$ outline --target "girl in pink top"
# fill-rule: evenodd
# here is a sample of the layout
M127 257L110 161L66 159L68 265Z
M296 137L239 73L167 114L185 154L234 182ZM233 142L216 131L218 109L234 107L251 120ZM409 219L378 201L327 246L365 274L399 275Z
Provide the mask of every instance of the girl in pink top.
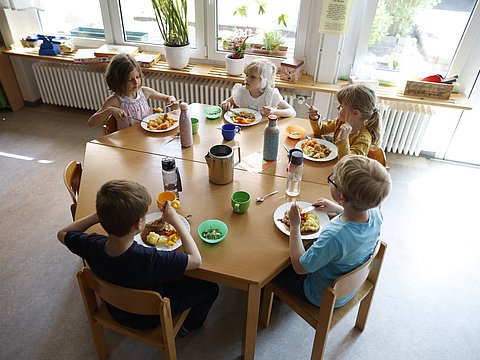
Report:
M105 123L111 115L116 118L118 130L123 129L138 123L136 120L141 120L152 113L147 101L149 98L167 103L167 106L177 110L178 106L175 96L166 95L158 92L151 88L142 85L144 78L140 67L136 61L132 56L124 54L117 54L109 64L106 71L105 76L108 87L114 93L107 98L102 106L88 121L89 127L99 126Z

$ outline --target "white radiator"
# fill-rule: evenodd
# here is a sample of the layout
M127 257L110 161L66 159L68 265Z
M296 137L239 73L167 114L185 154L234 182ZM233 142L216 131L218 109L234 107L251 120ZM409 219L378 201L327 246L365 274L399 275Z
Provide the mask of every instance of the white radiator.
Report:
M45 60L33 64L33 70L41 95L43 103L95 110L100 108L104 101L110 94L104 78L104 67L89 65L68 64ZM219 104L231 95L232 82L197 78L188 76L167 75L151 72L144 72L145 78L145 85L165 94L170 94L189 103ZM281 91L283 98L293 106L295 95L292 91ZM150 106L155 107L164 105L156 101L149 101Z
M423 137L433 114L433 111L430 106L398 102L382 101L380 105L383 126L383 132L380 145L385 151L418 156L422 148Z

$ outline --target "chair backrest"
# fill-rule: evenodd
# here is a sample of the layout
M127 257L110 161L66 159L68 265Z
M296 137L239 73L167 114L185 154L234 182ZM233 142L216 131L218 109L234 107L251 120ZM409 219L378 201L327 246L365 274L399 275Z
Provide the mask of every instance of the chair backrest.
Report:
M118 130L116 118L112 115L107 119L107 120L102 127L103 127L104 133L104 135L107 135L117 131Z
M387 164L386 157L384 150L381 147L377 146L374 146L370 147L367 157L378 161L379 162L385 167L388 168Z
M372 267L379 264L382 260L378 258L379 254L383 257L383 250L380 254L380 247L385 246L380 240L378 242L373 253L367 261L359 267L344 275L335 280L331 287L335 293L336 299L347 295L359 289L363 283L367 280L370 274L373 273Z
M71 208L72 217L75 218L75 215L81 179L82 173L82 166L80 162L75 161L71 161L65 168L63 177L64 179L64 183L72 199L72 203Z
M162 298L160 294L153 291L133 289L120 286L107 282L99 278L88 268L83 268L78 274L79 282L83 283L82 293L85 291L92 291L98 295L102 300L124 311L141 315L158 315L162 318L163 307L167 307L164 309L170 311L170 302L168 298Z

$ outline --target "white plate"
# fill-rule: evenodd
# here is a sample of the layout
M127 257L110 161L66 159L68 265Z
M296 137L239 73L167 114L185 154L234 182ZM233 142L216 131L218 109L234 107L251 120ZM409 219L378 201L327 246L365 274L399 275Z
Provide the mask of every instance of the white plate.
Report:
M331 152L327 157L323 158L314 158L310 156L309 156L304 153L304 158L312 161L319 162L326 162L335 159L338 155L338 150L336 146L332 143L324 139L312 138L312 140L316 140L317 141L321 144L327 147L331 150ZM296 148L302 150L301 145L309 139L305 139L298 142L297 143L295 147Z
M168 113L169 116L177 120L172 126L166 129L162 130L156 130L150 129L148 128L148 124L149 120L151 120L163 115L165 113L156 113L158 114L153 114L148 116L144 118L142 122L140 123L141 127L147 131L155 133L167 132L178 127L179 125L178 116L172 113Z
M252 123L248 124L241 124L235 123L231 117L231 112L227 111L224 115L225 120L230 123L242 127L252 126L257 124L262 120L262 116L261 113L255 110L246 108L235 108L232 110L236 112L247 111L252 113L255 115L255 119Z
M172 251L178 248L182 245L182 242L180 238L176 243L176 244L170 247L168 247L161 245L156 246L157 250L168 251ZM162 212L153 212L155 213L148 214L146 217L146 222L148 223L157 219L161 218L163 214ZM140 234L136 234L138 235L135 235L134 239L137 243L146 247L152 247L151 245L145 244L141 238ZM190 225L186 219L182 216L180 215L181 220L183 221L186 226L187 230L190 231Z
M289 236L291 232L285 227L287 226L278 219L284 218L285 211L289 210L293 202L289 202L279 206L275 211L273 216L275 225L285 234ZM317 232L300 236L304 240L313 239L317 239L323 226L330 221L326 213L318 210L314 210L310 212L316 214L320 222L320 227ZM311 205L311 203L300 201L296 201L297 205L304 209Z

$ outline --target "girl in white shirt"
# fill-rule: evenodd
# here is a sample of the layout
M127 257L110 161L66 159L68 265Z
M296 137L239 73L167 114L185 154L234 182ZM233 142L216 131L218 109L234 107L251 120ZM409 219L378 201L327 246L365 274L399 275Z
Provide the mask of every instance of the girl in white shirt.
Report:
M246 75L244 85L240 84L235 84L232 90L232 96L222 102L221 106L224 112L236 107L253 109L262 113L266 117L271 114L281 117L294 117L296 113L292 106L284 100L275 85L276 66L266 59L257 59L247 65L244 71Z

